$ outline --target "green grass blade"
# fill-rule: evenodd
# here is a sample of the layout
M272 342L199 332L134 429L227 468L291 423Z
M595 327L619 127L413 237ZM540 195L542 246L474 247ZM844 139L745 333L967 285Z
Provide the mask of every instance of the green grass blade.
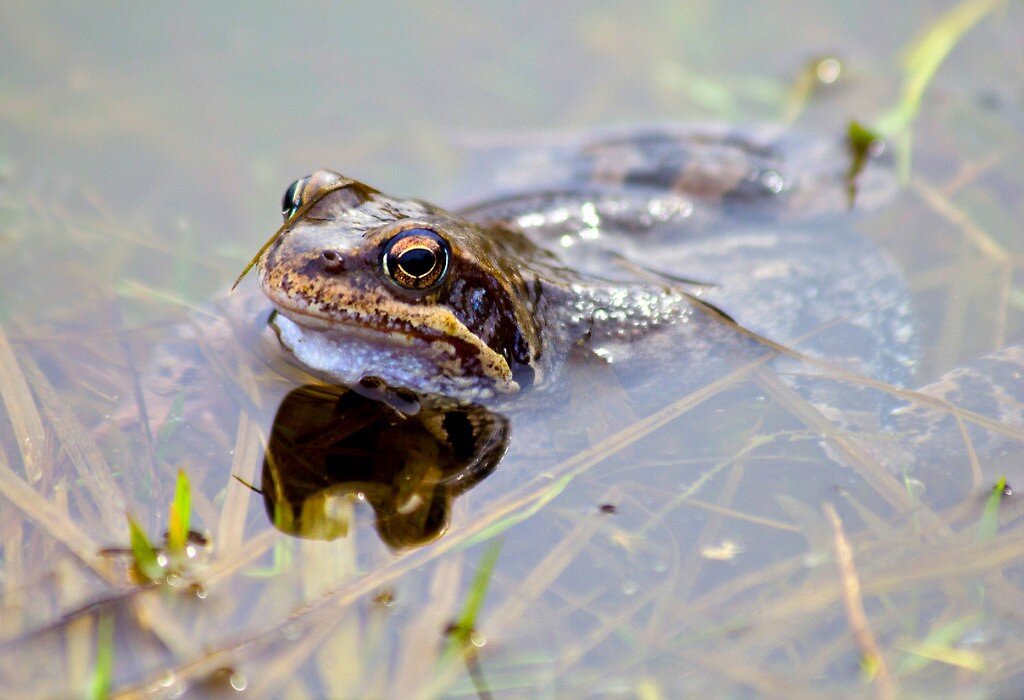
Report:
M496 522L486 529L466 541L460 548L469 548L484 541L494 538L523 521L531 517L535 514L562 492L573 479L574 474L568 474L552 484L546 491L541 494L530 507L523 511L514 513Z
M128 515L128 522L130 530L130 542L132 555L135 566L140 575L150 580L156 580L162 577L163 569L158 562L157 553L145 532L132 517Z
M170 507L167 546L172 556L184 556L190 529L191 501L189 480L184 470L179 469L174 498Z
M110 615L103 615L99 617L97 628L97 639L95 669L92 681L89 688L87 697L91 700L104 700L110 696L110 690L113 672L113 659L114 655L113 644L114 620Z
M909 129L919 112L923 96L938 69L966 33L982 19L1005 2L1005 0L963 0L929 24L916 39L912 41L904 51L904 64L905 78L899 102L878 120L875 126L876 130L888 138L892 138Z
M978 527L978 540L983 542L993 539L999 530L999 509L1007 488L1007 480L1004 475L996 483L987 499Z
M898 672L902 677L918 672L937 661L974 670L980 670L983 666L983 659L976 650L960 649L954 646L973 628L979 625L984 618L980 615L969 615L952 621L937 628L928 634L927 638L920 642L912 642L896 645L908 654L898 667Z
M495 566L499 556L502 544L502 540L493 540L484 553L470 587L465 603L457 621L451 628L450 642L442 657L442 665L447 664L455 654L465 649L470 642L476 627L476 621L483 604Z
M459 630L464 630L468 640L469 632L475 628L476 620L486 595L493 572L501 550L502 540L496 540L491 543L481 559L480 566L474 578L464 607L458 622Z

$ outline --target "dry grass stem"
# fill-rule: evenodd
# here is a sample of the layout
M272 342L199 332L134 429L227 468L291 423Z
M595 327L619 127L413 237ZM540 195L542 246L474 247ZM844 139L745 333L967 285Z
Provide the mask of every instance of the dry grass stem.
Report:
M21 454L26 475L30 483L36 483L42 479L46 439L46 435L43 424L33 397L11 345L2 327L0 327L0 395L7 410Z
M833 545L836 564L842 586L843 600L848 622L853 632L865 662L873 674L881 698L892 699L897 697L898 688L879 647L868 621L864 607L860 582L855 565L852 548L845 534L841 520L833 505L827 502L824 506L824 511L833 529L834 541Z

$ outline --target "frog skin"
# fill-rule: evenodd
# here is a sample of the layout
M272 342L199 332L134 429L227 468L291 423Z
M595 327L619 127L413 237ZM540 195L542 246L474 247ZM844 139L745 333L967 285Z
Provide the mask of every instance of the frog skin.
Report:
M280 314L275 324L280 339L301 363L347 386L371 375L392 386L480 401L552 383L572 346L583 339L605 358L618 361L635 354L638 340L656 336L682 359L694 363L739 340L716 309L724 308L758 331L784 342L798 331L869 312L871 348L851 360L853 368L874 372L885 364L890 380L906 373L909 342L881 336L908 336L906 295L894 266L873 245L844 228L829 232L801 228L799 223L843 208L845 158L833 148L831 161L819 153L824 141L787 142L734 134L662 130L587 138L543 159L521 153L490 179L500 184L493 199L452 212L419 200L394 197L333 172L321 171L295 182L284 196L285 224L258 260L259 283ZM731 212L754 213L773 224L745 228ZM865 196L883 188L875 171L868 171ZM704 274L714 286L680 283L678 277ZM859 282L856 290L843 289L832 281L847 276ZM404 274L401 255L411 255L408 261L421 275ZM822 250L843 258L824 265ZM808 286L815 292L813 308L805 299Z

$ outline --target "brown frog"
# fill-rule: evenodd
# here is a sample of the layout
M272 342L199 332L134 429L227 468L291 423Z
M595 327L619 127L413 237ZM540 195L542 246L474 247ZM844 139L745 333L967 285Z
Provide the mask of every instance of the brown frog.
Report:
M346 386L372 376L390 385L473 400L517 393L526 387L551 384L574 343L586 342L597 354L613 362L675 352L683 362L699 360L740 341L721 307L754 329L783 341L804 330L856 315L871 339L847 359L857 368L892 376L906 373L910 348L905 291L896 269L874 245L842 226L826 231L801 224L843 211L846 159L819 141L689 130L663 129L585 137L553 149L520 149L489 175L497 195L492 200L452 212L419 200L394 197L328 170L295 181L283 197L284 224L257 257L260 285L280 313L274 322L280 339L303 364ZM886 177L865 176L865 198L885 188ZM636 349L636 339L660 337L647 351ZM700 284L681 276L702 275Z

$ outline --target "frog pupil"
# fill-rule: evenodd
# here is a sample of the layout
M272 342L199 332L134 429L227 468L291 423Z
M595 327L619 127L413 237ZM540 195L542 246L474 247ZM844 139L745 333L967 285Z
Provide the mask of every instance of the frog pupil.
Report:
M408 275L419 278L429 274L433 269L437 262L435 253L425 248L412 248L402 253L398 260L398 264Z

